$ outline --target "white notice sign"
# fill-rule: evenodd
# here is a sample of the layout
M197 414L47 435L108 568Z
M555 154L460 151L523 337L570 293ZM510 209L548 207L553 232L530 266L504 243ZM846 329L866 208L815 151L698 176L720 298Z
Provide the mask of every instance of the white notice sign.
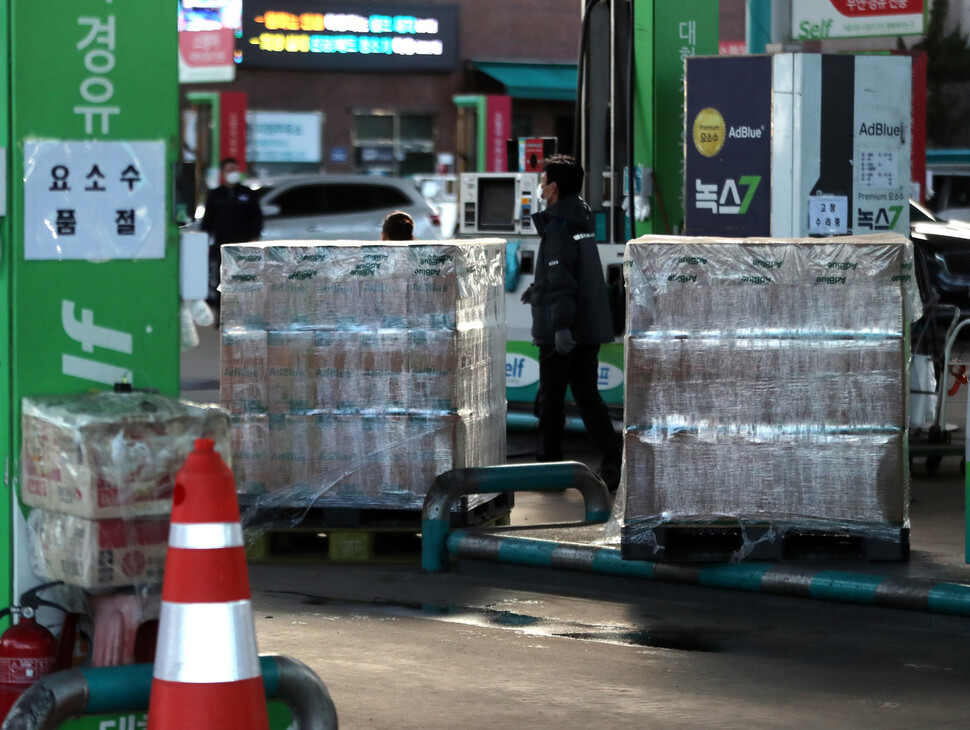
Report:
M165 253L166 213L165 147L163 141L24 141L24 193L25 197L24 254L27 260L91 260L163 258Z
M840 235L848 233L848 201L846 196L810 196L808 204L809 216L809 222L808 231L810 235Z

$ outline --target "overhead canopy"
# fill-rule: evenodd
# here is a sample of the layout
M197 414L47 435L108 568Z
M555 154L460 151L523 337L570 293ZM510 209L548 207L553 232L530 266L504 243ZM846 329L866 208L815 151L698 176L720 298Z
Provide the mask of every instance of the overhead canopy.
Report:
M553 64L502 62L486 62L472 61L473 67L505 85L507 94L515 98L571 101L576 98L578 73L576 64Z

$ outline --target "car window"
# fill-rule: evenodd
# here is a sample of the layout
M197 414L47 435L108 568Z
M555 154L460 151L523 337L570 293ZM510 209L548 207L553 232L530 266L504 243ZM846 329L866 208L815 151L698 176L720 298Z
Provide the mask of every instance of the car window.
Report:
M379 185L371 186L371 209L396 208L406 207L413 205L413 201L404 193L400 190L394 187Z
M290 217L320 215L329 212L328 195L328 186L323 185L308 184L293 187L282 192L270 202L280 208L279 217Z
M392 209L410 206L412 202L405 194L395 187L377 184L343 184L329 186L328 201L331 213L359 213L371 211Z
M336 214L344 214L364 212L372 208L369 195L370 191L367 185L344 184L329 186L329 198L331 206L330 212Z
M408 207L414 204L411 198L398 188L388 185L367 183L363 184L308 183L294 186L283 191L267 202L280 208L279 217L317 216L331 214L346 214L359 213L377 210L388 210Z

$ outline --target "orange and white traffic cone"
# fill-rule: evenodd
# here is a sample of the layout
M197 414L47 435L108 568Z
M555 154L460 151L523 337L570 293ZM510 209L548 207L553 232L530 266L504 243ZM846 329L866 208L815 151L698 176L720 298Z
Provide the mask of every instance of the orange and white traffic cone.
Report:
M183 730L190 727L202 730L260 730L268 728L268 715L256 641L244 544L233 475L214 448L213 439L197 439L194 450L176 475L169 542L163 585L158 638L149 706L148 727L152 730Z

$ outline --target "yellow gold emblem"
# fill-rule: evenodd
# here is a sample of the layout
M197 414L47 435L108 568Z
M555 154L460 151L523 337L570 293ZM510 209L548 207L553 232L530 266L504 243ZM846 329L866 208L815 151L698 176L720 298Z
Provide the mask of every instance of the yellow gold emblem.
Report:
M704 157L712 157L718 154L722 149L726 134L725 122L719 111L711 106L701 110L695 118L693 125L693 140L696 148Z

